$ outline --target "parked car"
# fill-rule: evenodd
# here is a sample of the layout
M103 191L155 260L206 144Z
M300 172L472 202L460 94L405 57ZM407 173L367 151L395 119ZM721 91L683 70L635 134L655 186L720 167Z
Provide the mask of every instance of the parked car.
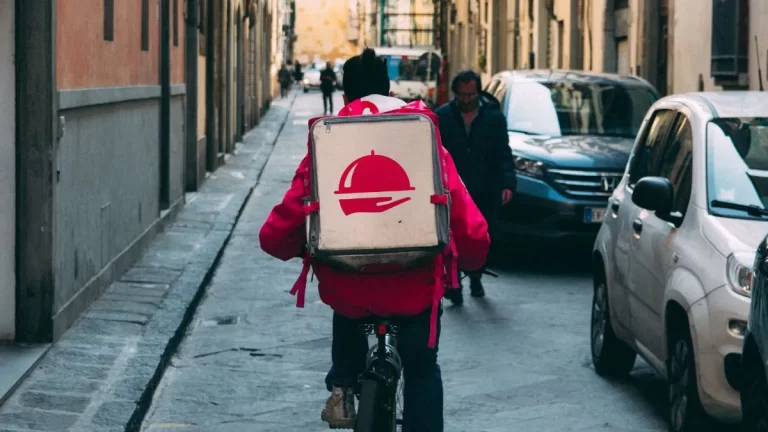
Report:
M740 397L743 416L744 432L763 432L768 431L768 378L768 329L768 236L766 236L758 247L753 268L754 274L751 286L751 307L748 327L745 337L742 360L742 376Z
M304 72L304 74L302 82L303 92L306 93L313 89L320 89L320 69L313 67Z
M506 161L508 175L517 174L517 190L513 201L501 214L500 234L555 239L586 239L592 243L606 212L607 201L622 176L637 132L648 109L659 97L655 88L639 77L577 71L504 71L494 76L485 90L499 100L506 116L513 161Z
M345 62L344 60L338 59L337 59L334 66L334 70L336 74L337 80L336 86L338 90L343 90L343 66Z
M750 306L750 284L757 243L768 231L768 123L768 92L718 92L681 94L662 98L651 107L635 144L627 169L609 202L609 213L599 232L594 249L594 290L591 327L592 362L598 375L622 375L631 372L637 352L669 382L669 422L673 431L701 431L711 416L723 421L737 421L742 417L738 390L742 348Z

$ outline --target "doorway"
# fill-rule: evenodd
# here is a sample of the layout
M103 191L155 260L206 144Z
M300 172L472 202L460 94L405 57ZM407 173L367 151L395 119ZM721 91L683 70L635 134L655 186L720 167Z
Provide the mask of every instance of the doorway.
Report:
M15 161L16 95L14 54L15 50L15 0L0 0L0 204L0 255L0 341L14 340L15 336L16 302L15 250L16 236L16 168Z

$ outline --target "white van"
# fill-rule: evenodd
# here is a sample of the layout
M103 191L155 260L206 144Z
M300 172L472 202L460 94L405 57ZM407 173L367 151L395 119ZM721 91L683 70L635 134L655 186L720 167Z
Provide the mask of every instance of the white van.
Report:
M409 102L415 100L423 100L428 106L433 106L436 101L436 90L438 83L441 66L441 55L439 51L429 47L418 48L402 47L375 47L376 54L386 59L391 85L391 90L396 97Z

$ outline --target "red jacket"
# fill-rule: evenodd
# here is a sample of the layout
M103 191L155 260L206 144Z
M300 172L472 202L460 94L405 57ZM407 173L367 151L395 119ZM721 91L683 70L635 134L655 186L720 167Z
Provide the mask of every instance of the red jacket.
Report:
M447 275L452 288L457 287L455 267L465 270L477 270L484 265L490 243L486 222L471 198L459 177L452 159L449 154L442 146L438 132L439 151L444 163L444 175L451 200L450 211L451 246L447 249L445 255L436 257L435 265L396 273L371 275L340 272L324 264L304 258L305 266L292 292L297 295L297 307L303 307L306 280L310 264L318 281L320 298L336 312L351 319L369 316L416 315L433 306L433 333L430 338L430 346L434 346L434 325L436 321L437 306L443 295ZM305 249L306 242L304 198L306 185L310 181L308 168L310 159L308 154L300 163L292 182L281 203L274 207L261 229L259 237L262 250L275 257L285 261L300 256ZM421 101L405 105L400 101L401 107L387 113L419 112L428 115L437 128L437 118ZM341 111L339 115L353 115L372 105L364 99L350 104ZM319 118L309 120L310 130L312 126Z

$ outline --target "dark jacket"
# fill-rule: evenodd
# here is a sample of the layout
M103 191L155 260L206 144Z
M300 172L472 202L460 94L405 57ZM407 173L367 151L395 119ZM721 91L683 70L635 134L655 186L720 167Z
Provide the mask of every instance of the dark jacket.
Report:
M337 79L336 72L330 68L326 68L321 71L320 80L321 80L320 87L322 91L326 93L330 93L334 92Z
M501 110L500 103L491 95L482 91L480 95L481 103L478 114L472 122L470 134L467 135L463 118L455 101L448 102L435 111L439 118L439 127L443 145L451 154L458 171L470 194L480 210L487 218L500 206L502 190L506 188L515 190L516 179L513 173L505 175L504 169L505 163L509 163L512 157L509 141L506 118Z
M287 87L291 83L291 79L292 79L291 75L287 68L281 68L278 73L278 80L283 87Z

